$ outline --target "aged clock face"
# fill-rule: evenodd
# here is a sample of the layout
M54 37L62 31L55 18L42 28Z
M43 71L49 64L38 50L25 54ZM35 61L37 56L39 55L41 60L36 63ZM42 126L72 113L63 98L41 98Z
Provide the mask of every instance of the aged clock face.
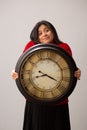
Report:
M74 60L62 49L52 44L40 44L36 45L23 54L19 59L16 66L16 70L19 74L19 78L16 81L17 84L19 89L24 96L32 100L33 101L37 101L43 103L51 103L60 101L70 95L74 88L76 83L76 80L74 76L73 77L76 66Z

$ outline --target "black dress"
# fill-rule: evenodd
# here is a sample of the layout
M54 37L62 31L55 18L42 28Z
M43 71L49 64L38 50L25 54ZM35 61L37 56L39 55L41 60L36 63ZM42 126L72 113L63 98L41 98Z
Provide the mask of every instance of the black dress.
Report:
M25 107L24 119L23 130L71 130L70 127L69 113L68 102L67 104L59 105L48 105L50 106L42 105L30 102L27 99Z

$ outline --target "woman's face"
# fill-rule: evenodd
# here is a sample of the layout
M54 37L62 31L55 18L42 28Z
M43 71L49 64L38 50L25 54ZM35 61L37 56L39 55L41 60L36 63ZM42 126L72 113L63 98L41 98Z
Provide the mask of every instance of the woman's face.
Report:
M38 39L40 43L49 43L53 42L53 38L54 38L52 31L45 25L44 24L42 25L38 28Z

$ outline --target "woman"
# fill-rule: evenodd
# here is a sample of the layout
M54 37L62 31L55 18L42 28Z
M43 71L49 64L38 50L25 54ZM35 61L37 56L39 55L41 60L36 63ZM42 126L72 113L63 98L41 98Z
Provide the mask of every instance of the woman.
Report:
M36 103L30 102L27 98L26 102L25 111L24 119L23 130L71 130L70 125L69 113L68 102L68 98L63 101L59 103L48 106L44 105L41 105ZM43 21L38 22L33 29L30 35L30 37L31 41L26 45L23 52L24 52L31 47L38 43L44 44L55 44L62 48L66 51L72 56L72 52L71 49L68 44L61 41L60 41L57 33L55 28L54 27L50 22L46 21L43 20ZM81 75L81 73L80 69L76 68L78 69L74 72L74 76L79 80ZM18 73L14 71L12 71L12 78L14 79L18 78Z

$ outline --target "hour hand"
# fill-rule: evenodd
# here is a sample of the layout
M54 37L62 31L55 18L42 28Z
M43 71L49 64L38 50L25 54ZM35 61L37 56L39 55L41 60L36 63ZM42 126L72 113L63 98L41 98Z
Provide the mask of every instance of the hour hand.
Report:
M37 76L34 77L37 78L42 77L47 75L45 74Z

